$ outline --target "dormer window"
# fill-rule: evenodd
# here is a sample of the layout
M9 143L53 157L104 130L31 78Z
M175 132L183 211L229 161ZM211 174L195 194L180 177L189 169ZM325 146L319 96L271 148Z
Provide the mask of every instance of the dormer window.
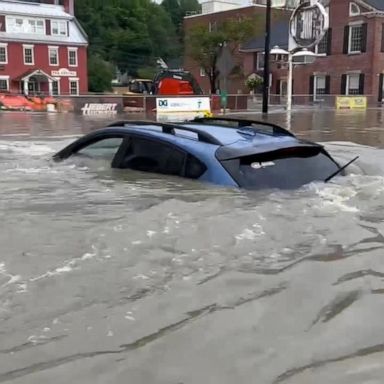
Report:
M67 22L65 21L52 20L51 23L51 34L57 36L66 36L68 35L67 30Z
M349 5L349 16L359 16L361 13L360 7L355 3L353 2L352 1Z

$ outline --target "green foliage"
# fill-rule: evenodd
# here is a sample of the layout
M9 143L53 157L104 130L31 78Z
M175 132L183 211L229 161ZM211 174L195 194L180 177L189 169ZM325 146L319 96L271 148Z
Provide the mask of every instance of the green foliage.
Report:
M260 91L260 89L263 83L263 79L259 76L255 74L253 74L249 76L245 82L246 85L250 91L256 92Z
M217 62L222 49L225 45L231 48L233 54L244 41L259 32L262 27L259 17L235 19L226 20L214 26L211 31L204 25L197 25L190 30L187 42L187 53L205 72L209 78L211 86L211 92L216 93L216 80L219 75L219 71L217 67Z
M89 91L92 92L100 93L111 89L111 82L114 76L114 70L112 65L104 60L96 54L94 54L89 56L88 63Z
M153 78L157 71L155 67L143 67L138 69L138 77L144 79L153 79Z
M198 0L164 0L162 6L149 0L75 0L76 15L89 37L89 44L90 63L93 64L97 57L118 67L121 72L126 72L132 76L137 76L140 70L156 67L156 59L161 56L165 61L180 56L182 49L182 21L185 14L188 10L199 10ZM97 72L97 67L92 69Z

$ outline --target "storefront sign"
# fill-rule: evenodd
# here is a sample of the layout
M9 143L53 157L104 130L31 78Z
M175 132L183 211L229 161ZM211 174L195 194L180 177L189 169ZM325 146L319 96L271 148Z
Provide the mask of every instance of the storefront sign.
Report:
M65 68L60 68L62 69L56 70L51 71L51 75L55 77L75 77L77 76L77 72L75 71L69 71L69 70Z
M339 109L366 109L367 107L367 97L365 96L340 96L336 97L336 108Z
M210 97L184 97L180 98L156 98L156 115L158 121L183 121L192 119L196 117L203 117L211 114Z
M117 103L86 103L81 109L83 115L105 115L105 114L109 115L113 115L117 114Z

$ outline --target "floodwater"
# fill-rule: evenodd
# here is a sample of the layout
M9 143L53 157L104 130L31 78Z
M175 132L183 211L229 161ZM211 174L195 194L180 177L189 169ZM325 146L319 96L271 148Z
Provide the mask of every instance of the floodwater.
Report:
M290 124L300 136L323 142L340 161L347 161L357 154L361 157L350 169L350 175L327 184L316 184L291 192L249 192L216 187L173 178L162 179L131 172L112 171L102 164L51 163L50 156L79 135L104 124L105 120L67 115L0 113L0 382L19 384L66 383L113 384L255 384L378 384L384 381L384 132L382 110L370 110L365 112L296 112ZM269 120L286 125L285 115L272 114Z

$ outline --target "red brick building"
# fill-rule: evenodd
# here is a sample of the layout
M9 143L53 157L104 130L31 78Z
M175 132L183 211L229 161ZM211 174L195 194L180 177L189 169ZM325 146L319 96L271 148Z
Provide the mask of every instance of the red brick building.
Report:
M245 17L255 17L259 24L259 30L263 32L265 23L265 0L256 0L254 5L246 6L236 6L234 3L232 7L231 1L219 1L208 1L203 4L203 13L185 17L184 24L185 35L188 36L189 31L194 27L198 25L203 25L210 31L214 30L219 24L225 20L231 19L240 20ZM245 85L245 81L248 75L253 72L253 67L246 64L249 59L253 60L253 56L257 53L254 49L250 54L245 54L238 49L241 47L236 47L233 54L235 63L238 67L233 74L229 76L228 89L229 93L236 93L240 92L244 93L248 90ZM186 51L184 62L184 68L192 73L204 91L209 94L210 88L209 80L208 78L198 63L191 59ZM285 24L287 24L291 12L283 9L273 9L272 16L272 24L277 23L285 18ZM222 11L216 11L216 9L225 8L226 5L229 9ZM206 13L204 13L204 5L206 5Z
M74 95L83 94L88 91L87 68L87 37L74 15L74 0L0 0L0 92L20 93L30 95Z
M328 5L330 20L330 28L325 38L314 50L319 55L313 64L299 65L295 67L293 77L293 93L297 95L313 95L313 100L327 99L325 95L370 95L370 101L383 101L384 53L384 0L331 0ZM255 38L241 48L244 53L245 67L248 72L259 72L263 66L263 39ZM287 73L286 66L278 66L275 62L272 66L272 80L271 94L284 95L286 91ZM284 49L288 49L288 24L279 27L272 36L272 46L277 45ZM300 96L295 97L299 100Z
M327 97L323 95L357 95L362 94L370 96L369 101L383 101L384 90L384 0L330 0L327 6L330 18L330 28L325 38L314 50L319 55L313 64L299 65L295 67L293 77L293 91L294 95L313 95L312 100L319 100ZM243 72L245 77L252 73L262 74L264 58L264 36L260 35L251 39L240 48ZM271 94L285 95L287 87L287 66L280 62L271 64ZM272 24L271 47L276 45L284 49L288 49L288 23L287 18L276 18ZM208 23L213 22L217 18L232 17L241 10L249 14L255 7L242 8L242 9L196 16ZM190 69L198 75L198 69L187 60L185 69ZM193 18L186 18L186 31L188 34L188 26ZM256 6L258 12L265 12L265 6ZM300 100L300 96L296 96L296 100ZM205 80L197 77L201 82ZM246 92L244 85L242 90Z

